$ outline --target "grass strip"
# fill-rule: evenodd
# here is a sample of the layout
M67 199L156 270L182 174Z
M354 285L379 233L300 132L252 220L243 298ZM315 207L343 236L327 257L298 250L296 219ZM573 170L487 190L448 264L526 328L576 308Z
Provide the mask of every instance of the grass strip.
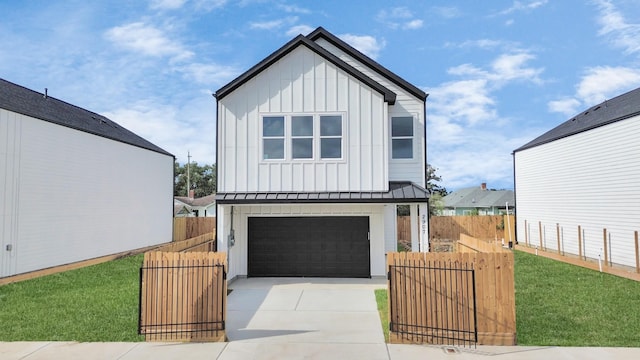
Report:
M381 321L382 328L385 340L385 342L389 342L389 326L388 303L388 291L385 289L375 289L375 296L378 310Z
M144 337L137 335L139 270L144 255L138 255L75 270L64 272L26 281L0 286L0 341L46 341L113 342L117 341L130 342L144 341Z

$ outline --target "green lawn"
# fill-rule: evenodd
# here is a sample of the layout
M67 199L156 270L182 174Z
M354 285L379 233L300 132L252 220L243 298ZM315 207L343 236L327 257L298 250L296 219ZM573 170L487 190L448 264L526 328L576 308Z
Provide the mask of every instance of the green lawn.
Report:
M515 251L516 320L518 345L593 346L640 347L640 283L638 282L521 252Z
M622 278L567 264L521 252L515 251L515 272L517 339L518 345L640 347L640 283ZM376 290L376 298L385 333L385 338L388 339L388 314L386 290Z
M388 307L388 291L385 289L378 289L374 291L379 314L385 339L385 343L389 341L389 323L388 318L389 320Z
M145 339L137 334L139 269L142 262L142 255L138 255L84 268L17 283L0 286L0 341L20 341L57 340L89 342L94 341L141 341Z

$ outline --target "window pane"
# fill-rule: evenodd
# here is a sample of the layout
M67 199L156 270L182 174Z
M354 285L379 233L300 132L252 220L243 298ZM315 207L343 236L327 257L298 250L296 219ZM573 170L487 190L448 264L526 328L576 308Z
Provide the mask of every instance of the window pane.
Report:
M413 117L392 117L392 137L401 136L413 136Z
M292 139L292 157L295 159L308 159L313 158L313 139L309 138L305 138L301 139Z
M284 159L284 139L263 139L263 159Z
M409 159L413 158L413 139L392 139L392 158L397 159Z
M263 117L263 136L284 136L284 116L278 116L276 117Z
M340 115L335 116L320 116L320 128L321 136L342 136L342 119Z
M341 151L341 138L322 138L321 141L321 158L342 158Z
M313 136L313 116L292 116L292 136Z

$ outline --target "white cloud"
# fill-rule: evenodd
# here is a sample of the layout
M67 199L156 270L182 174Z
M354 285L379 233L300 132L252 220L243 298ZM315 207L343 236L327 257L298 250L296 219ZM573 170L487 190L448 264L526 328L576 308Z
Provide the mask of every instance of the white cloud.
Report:
M520 53L510 54L504 54L498 57L491 65L493 72L493 80L500 82L504 82L523 79L535 83L542 83L539 75L543 72L543 68L534 68L525 66L527 62L535 58L532 54L521 52Z
M616 67L602 66L587 69L586 73L578 85L576 91L577 98L581 100L586 107L598 104L611 97L619 95L640 85L640 69L624 67Z
M374 37L366 35L361 36L357 35L349 34L343 34L339 36L340 38L361 52L375 60L379 55L380 51L387 45L384 40L379 41Z
M459 43L447 42L444 46L451 48L473 48L488 49L492 49L501 47L505 46L505 42L501 40L485 39L481 39L477 40L469 40Z
M180 70L188 76L188 78L202 84L209 84L222 85L236 77L239 73L239 70L230 66L224 66L213 63L201 64L203 63L193 63L180 68Z
M624 15L609 1L601 0L597 2L600 9L601 15L598 19L601 27L598 35L605 36L611 40L615 46L624 49L624 53L631 54L640 53L640 23L629 23L625 20Z
M301 34L303 35L307 35L308 34L314 30L315 29L307 25L297 25L292 27L285 34L289 37L294 37Z
M403 29L418 29L422 27L423 25L423 21L419 19L415 19L408 22L403 25Z
M223 7L229 1L227 0L196 0L195 5L196 9L207 11L211 11L215 9Z
M548 102L548 108L550 112L556 112L561 113L568 117L569 117L575 114L580 110L581 102L574 98L564 98Z
M264 30L272 30L277 29L283 26L292 24L298 21L298 17L288 17L269 21L257 22L251 22L249 25L251 29Z
M439 16L446 19L450 19L455 18L461 16L461 12L458 8L454 7L434 7L433 6L432 11Z
M537 0L535 1L524 2L520 1L514 1L511 7L510 7L500 12L499 11L499 15L505 15L510 14L516 12L528 12L532 10L536 9L547 4L548 0Z
M408 8L404 7L396 7L389 9L384 9L379 11L376 17L377 20L382 23L393 29L397 29L400 28L406 30L412 30L420 28L423 26L423 20L414 18L413 14Z
M180 43L173 41L166 37L162 31L152 26L139 22L128 24L111 28L105 34L106 38L118 46L148 55L153 56L168 56L175 60L182 60L187 59L193 56L192 52L185 49Z
M312 12L309 9L303 8L296 5L280 4L279 3L278 7L289 13L309 14Z
M180 8L185 4L187 0L152 0L150 3L150 8L155 9L176 9Z

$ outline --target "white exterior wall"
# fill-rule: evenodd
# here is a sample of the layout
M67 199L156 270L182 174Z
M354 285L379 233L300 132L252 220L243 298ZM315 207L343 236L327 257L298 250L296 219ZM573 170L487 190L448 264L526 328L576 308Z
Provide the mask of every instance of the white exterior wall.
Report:
M525 243L527 237L531 245L540 246L539 221L542 226L543 246L557 252L556 223L561 227L562 249L568 253L578 254L578 225L583 229L583 252L588 257L597 259L599 254L604 257L603 227L611 235L610 259L615 263L635 267L634 231L640 231L640 140L640 117L634 117L532 148L515 153L515 169L517 228L518 243Z
M290 53L218 102L218 153L222 167L219 173L218 192L275 191L388 191L389 171L388 153L389 143L389 130L387 106L382 95L360 82L320 56L302 46ZM261 116L267 114L327 113L343 114L343 160L304 160L262 161L261 156Z
M143 149L0 109L0 193L2 197L0 212L0 224L1 256L0 277L8 276L172 241L173 181L173 157ZM11 245L12 251L7 251L7 245Z
M414 159L391 159L391 150L387 155L389 163L389 181L411 181L421 186L425 186L426 159L425 146L426 142L425 133L425 105L423 101L415 97L408 92L350 56L324 39L318 39L317 43L344 61L369 77L397 94L396 101L394 105L389 106L388 114L389 118L396 116L413 116L415 120L414 125ZM389 135L390 133L390 120L387 124Z
M233 219L235 238L235 245L228 251L228 238L231 227L231 205L221 205L218 209L218 252L228 252L229 262L228 278L232 279L238 276L246 276L248 271L248 242L247 233L249 217L267 216L271 217L278 216L285 217L308 216L368 216L370 227L370 264L371 276L385 276L385 241L384 237L385 231L384 210L385 206L381 204L329 205L233 205L234 211Z

